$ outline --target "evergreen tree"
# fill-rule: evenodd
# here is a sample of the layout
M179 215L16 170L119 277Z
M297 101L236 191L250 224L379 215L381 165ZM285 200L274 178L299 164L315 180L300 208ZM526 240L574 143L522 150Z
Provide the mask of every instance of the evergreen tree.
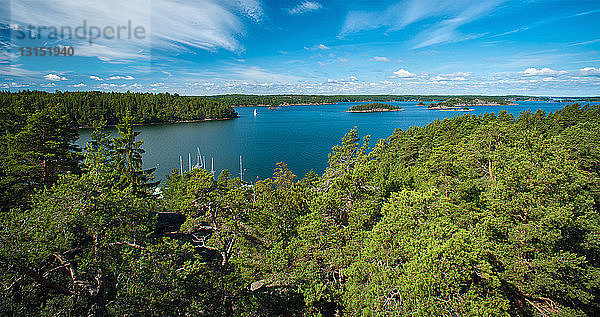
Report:
M116 155L116 168L121 178L117 185L120 189L129 188L136 193L147 193L147 190L158 184L158 182L150 182L155 168L149 169L143 169L142 156L146 151L142 149L143 141L137 141L136 139L140 132L133 131L132 118L130 115L126 115L121 123L117 127L120 136L113 140L114 148Z
M66 116L60 110L60 106L56 105L51 107L36 111L27 118L22 127L11 131L2 136L0 150L2 154L0 161L0 182L1 192L0 197L3 212L12 207L24 207L28 201L28 197L35 189L39 189L52 184L58 179L59 175L67 173L80 173L79 165L82 158L79 147L74 144L78 137L78 132Z

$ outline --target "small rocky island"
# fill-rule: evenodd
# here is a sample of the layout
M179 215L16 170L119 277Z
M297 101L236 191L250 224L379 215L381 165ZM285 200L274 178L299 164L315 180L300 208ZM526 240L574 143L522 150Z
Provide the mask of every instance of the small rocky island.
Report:
M455 98L450 98L444 101L436 103L430 103L427 107L428 110L456 111L473 111L474 109L468 107L483 106L495 106L512 105L516 105L516 104L506 99L499 97L457 97Z
M434 104L436 103L432 103L428 105L427 106L427 110L432 110L453 111L474 111L474 109L466 107L461 105L457 106L452 106L446 105L442 103Z
M360 104L351 106L347 112L354 113L362 113L381 112L398 111L403 110L403 109L397 106L389 104L377 103L371 103L369 104Z

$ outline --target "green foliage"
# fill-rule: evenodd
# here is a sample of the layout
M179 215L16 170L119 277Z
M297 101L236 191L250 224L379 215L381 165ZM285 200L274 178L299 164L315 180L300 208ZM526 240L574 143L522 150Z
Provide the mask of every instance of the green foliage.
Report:
M349 112L357 112L376 111L394 110L398 110L401 108L395 105L379 103L370 103L368 104L360 104L354 105L349 108Z
M341 102L379 102L410 101L431 102L443 100L458 100L461 102L471 102L476 99L504 104L508 104L508 100L524 100L551 101L553 98L545 97L537 97L513 95L505 96L459 96L437 95L249 95L234 94L230 95L223 95L209 96L205 98L219 101L232 106L269 106L292 105L297 104L301 105L314 104L329 104ZM584 97L577 99L581 102L588 102L597 101L599 97Z
M232 107L221 102L212 100L205 97L181 96L177 94L161 93L156 94L148 93L124 93L92 91L86 92L63 92L57 91L53 93L26 90L17 93L7 92L0 92L0 108L13 112L17 107L21 108L17 115L26 115L37 110L48 108L54 104L59 104L62 112L68 116L69 120L78 126L93 126L95 122L104 121L109 125L118 125L126 115L131 115L131 122L136 124L149 123L175 122L179 121L228 118L236 118L237 114Z
M508 105L509 101L504 98L498 97L479 97L481 96L473 97L468 97L465 96L461 97L449 98L437 104L438 106L453 107L468 105Z
M52 105L46 108L35 111L27 117L17 116L13 117L14 121L2 121L3 129L0 135L0 196L1 212L16 207L25 207L29 201L28 197L33 191L53 184L58 178L60 174L71 173L79 173L79 164L81 160L80 149L74 144L79 136L78 132L68 119L67 115L60 111L60 105Z
M120 136L113 140L116 163L116 170L120 176L120 180L117 185L122 189L130 187L134 193L143 193L145 189L156 185L159 183L148 183L152 178L152 174L155 169L142 170L142 155L146 152L141 147L144 141L137 141L136 139L140 132L134 132L132 125L132 116L126 115L121 124L116 126Z
M90 150L87 154L86 165L87 173L80 175L63 175L54 186L34 195L32 209L23 212L9 214L7 222L3 222L3 237L13 237L12 242L2 241L3 246L11 245L10 249L3 248L1 256L5 271L31 272L21 279L19 288L11 289L13 293L11 305L16 313L24 301L39 302L42 308L50 312L70 311L75 314L90 314L103 315L111 309L108 299L114 297L118 291L117 287L127 275L128 265L134 265L131 259L137 257L154 225L152 216L157 204L151 200L141 199L129 192L117 190L114 174L114 166L110 160L95 161L100 155ZM48 293L30 284L32 279L36 281L36 276L46 281L52 291ZM20 292L24 286L31 291Z
M322 176L310 171L301 181L281 162L272 177L249 185L225 171L217 177L201 169L169 175L160 195L151 195L150 173L141 169L142 147L131 127L132 117L125 117L115 140L97 130L86 149L82 174L59 172L58 180L33 195L31 207L0 214L0 282L6 292L0 295L0 314L19 315L338 316L439 316L596 316L600 311L600 107L572 105L552 114L524 112L516 118L506 113L454 117L404 131L399 130L370 149L368 137L361 139L354 128L331 150L328 167ZM185 221L166 232L157 231L155 214L166 211L185 215Z

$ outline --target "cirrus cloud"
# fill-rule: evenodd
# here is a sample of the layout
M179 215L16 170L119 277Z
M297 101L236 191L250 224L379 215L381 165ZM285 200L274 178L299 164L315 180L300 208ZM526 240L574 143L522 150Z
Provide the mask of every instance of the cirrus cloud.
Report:
M364 31L382 29L386 32L394 32L404 29L410 25L419 23L423 24L422 31L418 33L414 39L413 49L442 44L457 42L481 37L483 34L463 34L459 29L464 26L488 15L507 0L482 0L478 1L456 0L452 1L444 0L402 0L376 10L353 10L348 13L338 37L343 38L348 35ZM426 23L433 18L438 19L436 23Z
M304 47L305 50L327 50L331 49L327 46L323 44L319 44L309 47Z
M143 36L136 38L123 36L118 39L98 36L92 45L88 38L83 39L67 38L65 43L60 44L74 46L78 56L95 57L103 61L128 61L150 58L150 48L159 53L187 50L202 50L215 51L221 49L234 52L241 52L245 49L239 41L246 35L246 21L258 23L263 20L264 14L260 0L179 0L175 6L171 0L130 0L126 1L114 0L95 1L89 0L45 0L35 2L35 6L26 1L14 1L10 3L10 15L0 18L0 22L25 28L30 25L60 28L64 26L74 29L85 21L89 29L93 27L101 31L108 27L115 28L132 24L132 29L143 28ZM49 31L45 32L43 39L49 39Z
M447 74L440 74L435 76L430 79L433 81L466 81L468 76L472 75L471 74L470 72L453 72L455 73Z
M312 1L305 1L301 3L292 8L287 9L287 12L292 15L298 15L316 11L322 8L322 6L320 3Z
M389 58L382 56L374 56L374 57L370 59L370 61L383 62L389 62L390 60Z

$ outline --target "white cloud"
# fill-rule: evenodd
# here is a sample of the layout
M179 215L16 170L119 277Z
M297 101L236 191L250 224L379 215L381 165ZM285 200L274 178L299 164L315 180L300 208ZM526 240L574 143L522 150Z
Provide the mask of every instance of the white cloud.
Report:
M122 85L114 84L111 83L111 84L104 83L99 86L103 89L107 89L122 88L128 86L125 84L120 84Z
M113 76L109 77L109 80L131 80L135 79L135 78L129 75L125 76L121 76L117 75L118 76Z
M104 45L100 43L94 43L92 46L87 43L82 43L73 45L75 51L77 56L88 57L94 57L104 62L113 63L125 63L134 60L138 60L149 59L148 48L145 44L149 45L147 41L142 41L133 43L133 40L125 40L122 42L118 41L111 45L111 42Z
M491 38L493 38L507 35L519 32L528 30L530 28L528 27L521 27L523 28L512 29L514 30L504 32L499 34L488 36Z
M255 83L258 82L273 82L278 83L296 81L301 78L292 75L288 75L277 72L272 72L261 68L256 66L249 67L230 67L228 70L236 76L240 80L251 81Z
M467 77L471 75L471 73L469 72L453 72L455 73L447 74L440 74L430 78L430 80L435 81L467 81Z
M72 85L72 87L86 87L87 85L83 83L79 83L79 84Z
M351 73L345 78L328 77L316 77L312 80L305 79L294 82L285 82L240 80L232 73L223 72L223 80L205 84L201 80L196 84L193 80L183 85L169 84L168 91L192 95L238 93L267 94L288 94L292 93L305 94L396 94L400 95L423 94L501 95L512 94L535 95L594 95L600 88L600 81L590 76L581 76L577 78L569 76L557 76L552 79L544 80L545 76L535 77L523 77L516 73L497 73L489 75L480 74L467 76L468 73L436 74L423 74L417 73L414 78L407 78L403 80L370 81L362 80L362 75ZM450 75L465 75L466 80L449 80ZM438 75L447 80L437 81L431 80ZM129 90L131 86L114 88L116 90ZM158 91L167 90L166 86L152 89ZM358 80L353 81L351 75L356 76Z
M392 73L398 78L412 78L416 77L416 75L404 69L401 69L394 72Z
M600 75L600 66L599 68L593 67L587 67L580 69L581 74L586 75Z
M316 11L322 8L322 6L320 3L312 1L305 1L301 3L292 8L287 9L288 13L293 15L297 15L311 12Z
M93 76L89 76L89 78L95 80L100 81L104 80L103 79L97 76L91 75Z
M535 68L527 68L526 70L522 72L523 75L528 76L545 76L558 75L565 74L568 72L564 71L559 71L548 68L537 69Z
M568 46L575 46L586 45L595 43L600 42L600 39L596 39L592 40L581 42L571 44Z
M327 46L323 44L319 44L311 47L304 47L305 50L328 50L331 49Z
M380 56L375 56L369 61L385 62L389 62L390 60L389 58Z
M21 83L11 82L10 85L10 87L15 88L21 88L31 86L28 84ZM52 82L51 84L53 84Z
M151 46L155 57L167 51L190 49L197 49L213 51L220 49L237 52L245 50L239 40L245 36L247 20L257 23L263 20L264 14L260 0L179 0L175 6L171 0L105 0L101 1L89 0L43 0L33 5L25 1L10 1L10 23L25 27L32 25L61 27L67 26L73 29L82 25L82 21L86 21L87 27L96 26L102 29L106 27L128 26L129 21L133 22L132 31L138 26L143 28L142 38L123 36L119 39L101 37L93 41L94 45L89 45L89 39L68 39L58 43L49 43L49 45L60 44L74 46L77 56L93 56L105 61L116 60L149 59ZM4 23L5 18L0 16L0 22Z
M442 0L405 0L396 2L382 10L370 11L350 11L346 18L339 36L343 37L358 32L379 29L385 29L386 32L397 31L415 23L437 17L443 19L439 22L425 26L423 31L416 36L414 48L420 48L432 45L466 40L481 36L477 34L462 34L458 29L462 26L477 20L490 13L505 0L484 0L476 1L458 0L454 1Z
M39 72L34 71L22 68L23 64L17 64L11 65L10 63L6 62L0 62L0 75L5 76L29 77L37 77L39 76Z
M68 78L64 77L54 74L48 74L44 76L42 76L46 79L51 81L55 81L68 80L66 79Z
M358 80L356 76L350 76L350 80L353 81L357 81Z

